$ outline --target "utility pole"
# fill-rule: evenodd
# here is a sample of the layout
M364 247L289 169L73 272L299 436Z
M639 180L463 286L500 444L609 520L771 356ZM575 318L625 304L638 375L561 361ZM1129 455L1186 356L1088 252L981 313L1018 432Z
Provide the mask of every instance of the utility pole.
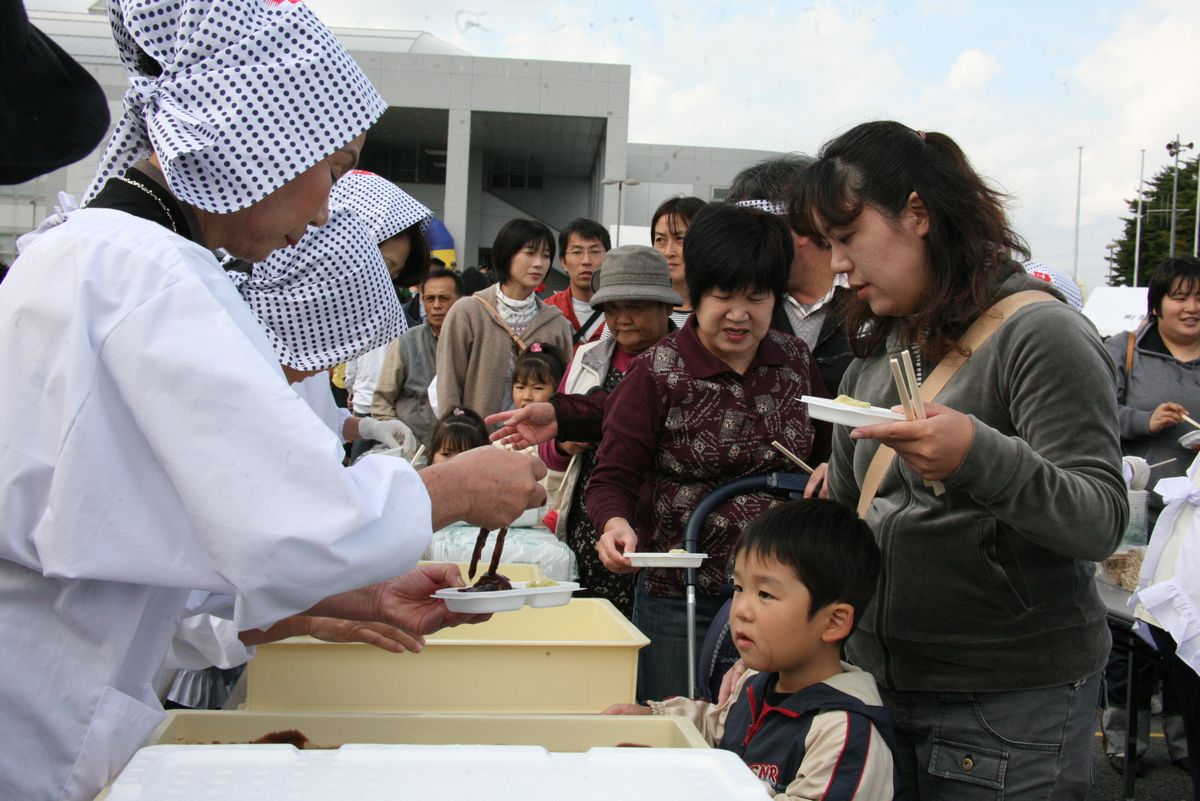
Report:
M1177 200L1179 169L1179 159L1180 153L1193 147L1193 143L1181 144L1178 133L1176 137L1172 142L1167 143L1166 148L1169 155L1174 157L1173 189L1169 249L1169 257L1173 258L1175 254L1175 238L1177 218L1177 210L1176 206Z
M1078 146L1077 196L1076 201L1075 229L1073 259L1073 267L1072 278L1077 281L1078 277L1079 226L1080 222L1081 185L1082 167L1082 160L1083 146Z
M1140 259L1140 244L1142 228L1143 208L1144 169L1145 155L1145 148L1141 149L1141 164L1139 174L1139 183L1137 205L1137 213L1134 256L1133 267L1133 279L1132 286L1136 288L1138 285L1138 279Z

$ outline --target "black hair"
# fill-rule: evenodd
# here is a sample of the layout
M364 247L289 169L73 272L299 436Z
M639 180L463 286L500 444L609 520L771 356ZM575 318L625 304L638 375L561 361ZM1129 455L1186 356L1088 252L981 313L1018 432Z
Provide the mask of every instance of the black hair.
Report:
M564 362L553 348L543 343L534 342L515 360L512 377L512 383L544 383L557 388L565 372Z
M1157 265L1148 286L1147 299L1147 314L1156 317L1161 313L1163 299L1171 292L1174 285L1178 280L1180 290L1186 294L1193 292L1200 284L1200 260L1189 256L1167 258Z
M560 254L565 255L571 234L585 241L598 240L606 251L611 250L611 239L609 233L605 227L596 221L587 218L579 217L568 223L559 233L558 240Z
M466 268L459 273L463 291L463 296L472 295L481 290L497 282L494 273L490 271L486 272L477 267L472 266Z
M929 296L915 314L908 318L876 317L866 302L852 298L847 309L846 328L854 354L862 358L878 348L898 325L907 342L920 342L923 356L935 364L951 350L958 350L957 340L976 317L992 305L996 284L1008 275L1023 270L1014 255L1026 260L1030 256L1024 241L1011 229L1003 204L1005 196L977 174L958 145L944 133L916 131L895 121L863 123L822 146L818 160L807 170L795 214L813 230L850 225L868 204L892 220L899 218L914 191L928 211L929 227L927 238L931 276Z
M730 203L753 199L783 202L787 202L794 187L815 160L802 154L791 153L768 158L744 169L736 175L726 193L725 202Z
M380 243L381 245L398 238L407 238L410 245L409 254L394 280L395 285L405 287L422 284L430 268L430 249L427 240L418 222Z
M465 407L454 407L441 417L433 430L431 440L430 463L434 456L444 450L456 454L489 444L487 428L482 418L477 412Z
M752 555L762 560L772 560L791 568L811 595L809 618L831 603L844 602L853 608L855 628L875 593L881 570L881 554L870 527L850 509L835 502L821 499L801 499L776 505L754 519L743 531L736 548L735 558Z
M502 283L510 277L511 263L514 257L522 250L527 247L548 249L551 263L555 255L555 239L552 231L544 224L533 219L517 218L506 223L497 234L493 243L492 252L494 270Z
M443 268L438 268L432 269L421 283L422 293L425 284L434 279L449 278L453 281L458 298L464 296L464 282L461 276L457 272Z
M431 256L430 261L431 269L441 269L446 267L446 263L440 258L435 256Z
M746 290L772 293L778 300L785 292L795 249L789 230L781 217L756 209L715 202L706 205L693 219L685 237L683 254L686 267L686 280L690 302L695 309L705 294L715 289L731 292Z
M681 195L668 198L659 205L652 216L651 225L652 232L660 218L667 215L669 226L677 219L683 222L686 226L690 226L692 220L699 211L706 205L705 201L698 197ZM671 233L677 233L673 228Z

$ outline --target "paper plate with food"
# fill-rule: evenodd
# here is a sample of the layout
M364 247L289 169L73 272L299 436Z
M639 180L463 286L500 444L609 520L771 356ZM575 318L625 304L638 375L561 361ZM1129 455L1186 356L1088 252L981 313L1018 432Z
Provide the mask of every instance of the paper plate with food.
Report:
M622 554L631 561L632 566L640 568L698 568L702 562L708 555L704 553L695 553L680 549L674 549L668 552L626 552Z
M806 395L801 397L801 401L807 404L812 418L850 427L857 427L893 421L902 421L906 419L904 415L884 408L873 406L868 402L857 400L843 394L833 399L829 399Z
M528 582L512 582L497 571L508 527L502 527L499 531L492 553L488 570L473 584L464 587L439 589L433 596L444 601L451 612L475 614L514 611L526 605L537 608L566 605L570 600L573 592L581 589L577 582L560 582L550 579L540 579ZM468 569L468 579L474 579L483 549L490 531L484 527L479 533Z

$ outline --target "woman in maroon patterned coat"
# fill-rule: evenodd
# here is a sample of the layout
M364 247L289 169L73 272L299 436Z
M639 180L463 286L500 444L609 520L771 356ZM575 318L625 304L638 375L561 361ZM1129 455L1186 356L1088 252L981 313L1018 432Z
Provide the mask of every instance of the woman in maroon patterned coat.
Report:
M603 532L597 546L602 561L612 572L635 572L623 551L664 552L681 545L684 528L695 505L716 486L744 476L795 468L770 445L776 439L805 460L822 461L828 457L829 428L815 431L800 396L826 393L814 360L802 341L769 329L774 303L785 290L792 253L791 235L783 219L757 210L713 203L695 216L685 241L688 292L695 312L684 327L638 357L608 400L598 460L585 501L596 530ZM659 699L686 693L686 617L683 570L648 569L639 578L632 621L652 640L639 659L639 697ZM702 525L699 548L710 555L698 572L697 623L703 633L723 601L721 586L727 582L731 557L743 526L781 498L764 493L738 496L718 507Z

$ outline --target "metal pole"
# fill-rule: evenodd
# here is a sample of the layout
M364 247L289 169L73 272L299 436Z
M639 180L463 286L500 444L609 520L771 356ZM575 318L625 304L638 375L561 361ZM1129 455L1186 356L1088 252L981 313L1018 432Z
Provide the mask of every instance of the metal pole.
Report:
M1134 257L1133 268L1133 279L1132 286L1136 288L1138 285L1138 278L1140 259L1140 243L1142 227L1142 217L1144 177L1144 170L1145 148L1141 149L1141 163L1139 175L1139 183L1137 209L1137 214Z
M622 220L622 203L624 180L617 181L618 191L618 212L617 219L616 242L616 246L620 246L620 239Z
M1174 170L1171 221L1170 232L1169 257L1173 258L1175 255L1175 240L1177 216L1176 206L1178 186L1179 160L1179 135L1177 134L1174 143Z
M1083 146L1078 146L1078 152L1077 193L1076 206L1073 260L1073 269L1072 278L1077 281L1078 277L1079 235L1080 215L1081 191L1082 161Z
M1200 258L1200 156L1197 157L1197 193L1196 216L1194 234L1193 257Z

